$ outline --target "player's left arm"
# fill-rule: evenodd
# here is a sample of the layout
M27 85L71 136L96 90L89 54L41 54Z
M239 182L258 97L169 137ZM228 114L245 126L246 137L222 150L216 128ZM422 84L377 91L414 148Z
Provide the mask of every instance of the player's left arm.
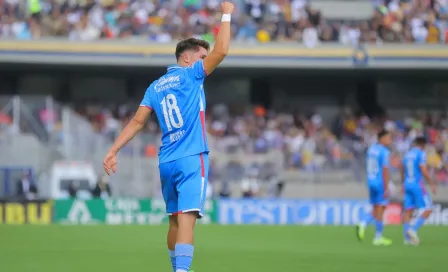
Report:
M400 167L400 172L402 184L402 192L404 192L405 175L404 163L404 159L402 162L401 160Z
M132 119L119 135L105 157L103 164L105 172L109 175L116 172L116 166L117 164L116 155L123 146L125 145L141 130L153 111L150 107L140 106L135 115Z
M427 162L426 153L422 153L420 159L419 163L419 167L423 176L432 189L433 193L435 193L436 184L432 179L429 173L428 167L427 166Z
M131 140L135 137L135 136L144 126L144 125L151 115L153 110L151 108L144 106L140 106L134 116L119 135L110 149L109 153L110 152L117 154L119 150Z
M387 150L385 151L384 151L382 160L383 178L383 184L385 192L386 192L389 190L390 172L390 152L391 151Z

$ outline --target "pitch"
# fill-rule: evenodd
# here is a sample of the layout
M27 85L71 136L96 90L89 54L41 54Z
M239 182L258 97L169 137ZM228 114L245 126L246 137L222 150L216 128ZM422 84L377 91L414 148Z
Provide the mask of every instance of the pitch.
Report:
M362 244L355 239L354 227L255 226L231 226L201 225L196 232L196 241L197 247L193 267L196 272L264 272L295 271L318 272L347 272L446 271L446 249L448 245L447 227L437 227L425 226L421 231L422 244L418 247L407 247L402 244L402 228L386 226L385 233L395 241L391 247L376 247L371 245L372 229ZM168 253L165 246L165 226L14 226L0 225L0 257L1 271L20 272L124 272L149 271L160 272L170 272Z

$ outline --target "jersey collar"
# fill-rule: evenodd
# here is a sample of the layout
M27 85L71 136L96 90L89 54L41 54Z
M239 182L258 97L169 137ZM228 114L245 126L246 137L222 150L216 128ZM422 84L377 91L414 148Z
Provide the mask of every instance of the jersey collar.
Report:
M167 69L167 71L171 71L177 69L181 69L182 67L177 64L173 64L175 65L169 65Z

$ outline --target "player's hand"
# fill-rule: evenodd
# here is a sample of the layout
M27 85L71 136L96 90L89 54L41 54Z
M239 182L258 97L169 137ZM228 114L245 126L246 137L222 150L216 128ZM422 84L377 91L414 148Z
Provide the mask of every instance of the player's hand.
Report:
M117 163L116 158L116 154L112 152L110 152L105 156L103 164L105 172L109 175L116 172L116 165Z
M435 183L433 181L430 185L430 189L431 189L433 195L436 195L437 187Z
M226 1L223 1L225 2L221 3L222 13L225 14L232 14L234 10L234 4L230 2Z

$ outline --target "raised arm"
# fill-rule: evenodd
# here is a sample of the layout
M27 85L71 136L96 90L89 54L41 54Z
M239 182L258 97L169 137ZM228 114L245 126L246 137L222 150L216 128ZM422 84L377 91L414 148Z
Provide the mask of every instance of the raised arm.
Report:
M224 59L227 55L229 50L231 35L231 15L234 9L234 5L230 2L223 2L221 5L223 15L222 16L221 24L219 32L216 38L216 41L213 49L207 57L205 57L203 63L206 74L210 75L215 69Z

